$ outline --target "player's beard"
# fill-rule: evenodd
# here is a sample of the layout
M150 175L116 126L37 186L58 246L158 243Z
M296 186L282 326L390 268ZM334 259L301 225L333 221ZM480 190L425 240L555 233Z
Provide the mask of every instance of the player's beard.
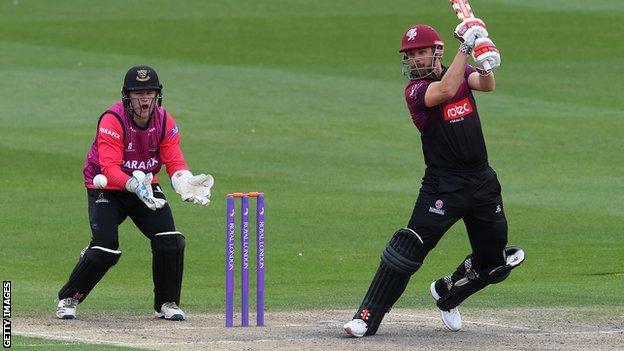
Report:
M402 60L403 69L403 73L407 78L412 80L417 79L421 79L431 77L435 71L436 56L429 56L425 58L428 63L422 64L415 63L415 59L406 59Z

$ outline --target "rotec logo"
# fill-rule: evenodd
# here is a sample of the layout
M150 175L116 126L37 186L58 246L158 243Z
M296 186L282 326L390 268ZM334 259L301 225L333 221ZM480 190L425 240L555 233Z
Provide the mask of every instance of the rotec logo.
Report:
M444 117L445 121L451 121L456 120L467 115L471 114L474 110L468 98L465 98L460 101L448 104L443 107Z

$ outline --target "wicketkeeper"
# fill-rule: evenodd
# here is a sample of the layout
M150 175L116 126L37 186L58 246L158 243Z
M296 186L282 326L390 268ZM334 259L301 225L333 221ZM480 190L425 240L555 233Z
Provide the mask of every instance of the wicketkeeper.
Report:
M125 76L122 91L122 100L112 105L100 116L95 137L84 164L84 180L87 190L88 214L92 235L90 243L81 253L80 257L67 282L58 293L57 317L63 319L75 319L77 305L83 301L111 267L115 265L121 256L118 239L118 226L129 216L140 231L151 241L154 290L154 308L156 317L172 320L184 320L185 314L179 307L183 268L185 240L181 232L176 230L172 213L156 175L164 164L174 190L186 201L205 206L209 205L213 176L204 174L192 175L179 146L180 134L174 118L161 106L162 98L162 86L155 70L147 66L136 66L129 69ZM93 177L101 173L109 180L102 190L93 185Z
M343 329L349 334L356 337L376 334L382 320L404 291L411 277L421 266L425 258L451 226L461 219L466 227L472 251L459 265L454 272L431 283L430 292L440 310L444 325L451 331L459 331L462 325L458 306L467 298L488 285L500 282L507 278L511 270L524 260L524 253L520 248L507 248L507 227L500 186L495 172L488 164L486 148L476 104L472 90L491 92L495 87L495 79L492 70L500 66L500 55L481 20L473 18L462 22L455 30L455 36L460 42L459 49L449 67L442 66L441 61L444 50L444 43L439 35L432 27L420 24L412 26L404 33L399 51L403 56L403 72L409 81L405 89L405 99L414 124L420 131L426 169L419 194L407 227L396 231L382 252L380 265L366 294L352 321L345 324ZM466 63L472 53L477 64L474 68Z

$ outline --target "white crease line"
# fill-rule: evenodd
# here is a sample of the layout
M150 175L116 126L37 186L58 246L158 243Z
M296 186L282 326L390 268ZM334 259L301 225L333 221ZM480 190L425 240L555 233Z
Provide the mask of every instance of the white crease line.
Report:
M624 330L607 330L589 331L567 332L546 332L542 329L524 327L511 325L507 325L494 323L485 322L467 321L464 320L463 323L491 326L505 328L517 329L537 332L530 335L557 335L590 334L613 334L624 333ZM432 317L428 316L422 316L407 314L395 314L395 316L407 317L416 318L438 320L441 318ZM393 322L397 324L406 323L400 321Z
M45 343L37 344L20 344L15 342L10 346L21 347L32 347L51 346L69 346L71 345L76 346L77 342L59 342L55 344L43 344Z
M566 332L554 332L552 333L546 332L531 334L532 335L567 335L588 334L617 334L624 333L624 330L610 330L602 331L604 330L601 330L597 331L588 331Z
M120 342L113 341L109 340L104 340L88 338L76 337L65 336L47 333L35 332L14 332L15 335L25 336L38 337L46 339L57 340L61 340L79 342L93 344L103 344L117 346L129 347L134 346L149 345L151 344L131 344Z
M299 328L308 327L331 326L341 327L345 323L338 321L329 321L321 323L301 324L288 324L278 325L268 324L262 327L258 327L254 325L250 325L249 327L243 327L235 325L233 328L227 328L223 326L190 327L179 326L175 327L142 328L129 328L125 327L113 328L98 328L103 332L122 332L161 331L190 330L213 330L211 329L221 330L225 329L230 330L256 330L280 328ZM88 331L92 329L73 329L79 331L81 330ZM331 325L327 323L332 323Z
M509 328L516 329L534 331L541 332L544 330L540 329L523 327L510 325L506 325L494 323L484 322L468 321L464 320L461 322L465 323L478 325L495 326L493 327ZM426 319L435 320L440 320L440 318L438 317L423 316L408 314L395 314L395 316Z
M227 328L223 326L191 327L178 327L170 328L172 327L149 328L131 329L123 328L123 330L150 331L160 331L167 330L165 331L178 330L209 330L213 329L242 330L249 330L271 328L286 328L309 327L318 326L323 324L294 324L276 325L268 324L262 327L259 327L252 325L248 327L235 326L231 328ZM122 329L111 329L111 331L120 330Z
M222 340L200 341L182 341L160 342L127 343L108 340L104 340L92 338L77 337L65 336L47 333L23 332L15 333L14 335L39 337L47 339L58 340L66 340L70 341L94 344L103 344L127 347L147 346L170 345L202 345L225 344L239 344L281 342L289 342L318 341L318 338L290 338L268 339L233 340Z
M170 342L136 343L126 343L113 341L80 337L74 337L59 335L51 333L21 332L15 331L15 335L32 336L36 336L51 339L90 343L115 345L116 346L126 346L143 347L158 345L200 345L223 344L243 344L251 342L267 343L272 342L311 341L317 340L317 338L302 338L276 339L229 340L196 341L188 342L182 341ZM478 325L483 325L532 331L538 331L538 333L531 333L531 335L549 335L600 334L617 334L624 333L624 330L589 331L569 332L545 332L539 329L493 323L468 321L463 322ZM339 328L343 322L326 320L321 323L299 324L269 325L270 328L320 327L319 326ZM118 328L116 329L100 329L105 333L112 333L130 330L136 332L142 332L159 331L166 330L171 332L173 328L146 328L138 329ZM392 314L398 317L416 318L432 320L438 320L439 318L427 316L407 314ZM222 329L225 327L178 327L173 330L193 330ZM384 324L412 324L417 323L412 321L388 321ZM239 327L231 329L232 331L257 330L254 326L247 328Z

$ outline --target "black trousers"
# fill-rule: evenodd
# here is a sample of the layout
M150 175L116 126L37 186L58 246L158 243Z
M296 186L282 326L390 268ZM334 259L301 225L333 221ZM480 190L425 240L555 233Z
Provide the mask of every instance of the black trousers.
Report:
M473 265L477 268L495 267L505 264L503 251L507 244L507 225L501 193L501 186L493 169L488 167L481 171L466 173L454 173L427 168L419 194L408 227L418 233L423 240L424 244L416 260L422 262L426 256L437 244L441 238L458 220L462 219L466 227L473 255Z
M171 210L167 203L163 208L154 211L150 210L135 194L123 191L87 190L88 210L92 236L88 247L84 249L67 282L58 293L59 299L72 297L80 302L84 300L112 266L116 264L120 257L121 253L118 240L118 226L129 216L140 231L151 241L152 255L152 272L154 284L154 310L158 312L164 302L171 302L180 303L180 296L183 268L185 240L181 233L176 231ZM155 197L166 198L158 185L152 185Z
M150 240L158 233L175 231L174 219L168 203L162 208L155 211L150 210L135 194L125 191L96 190L88 189L88 212L92 235L90 246L98 246L114 250L119 249L118 228L129 216L138 229ZM165 199L165 195L160 189L159 185L153 185L155 197Z

